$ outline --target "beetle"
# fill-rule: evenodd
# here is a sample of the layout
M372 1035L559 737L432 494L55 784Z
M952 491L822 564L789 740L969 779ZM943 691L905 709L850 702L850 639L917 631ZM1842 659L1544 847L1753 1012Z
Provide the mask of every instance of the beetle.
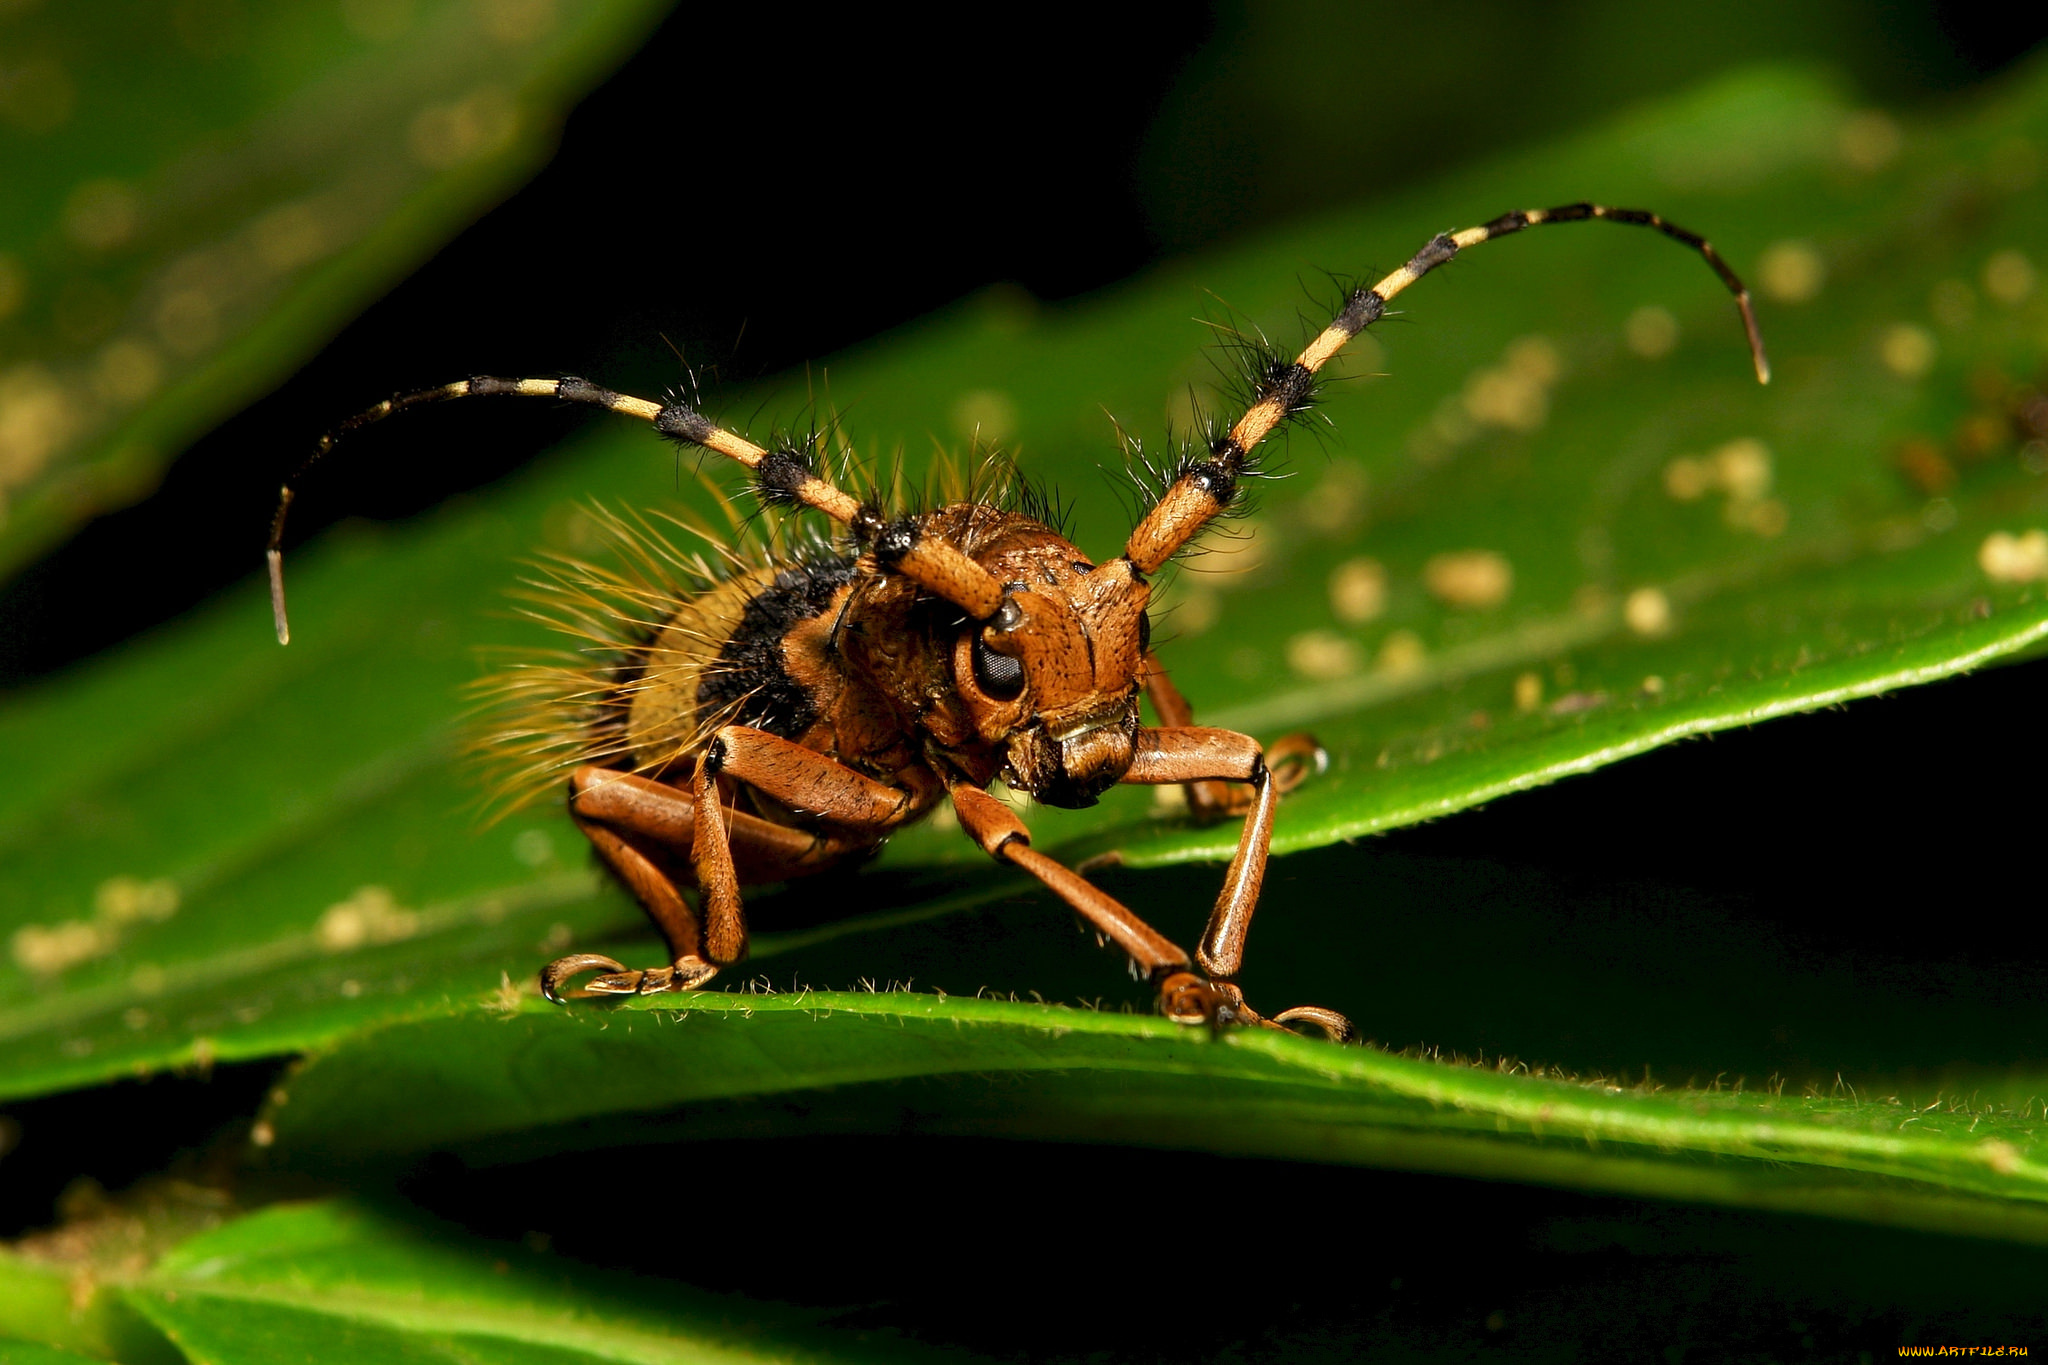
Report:
M1734 296L1760 383L1769 367L1746 287L1706 240L1649 212L1585 203L1506 214L1483 225L1432 237L1406 264L1373 284L1348 290L1336 315L1293 360L1258 351L1243 413L1179 454L1117 555L1096 562L1052 526L1041 505L971 497L915 512L892 511L878 493L856 496L827 479L818 440L750 441L674 394L657 404L578 379L471 378L386 400L331 429L281 492L266 553L278 640L289 640L280 557L285 519L302 476L349 432L422 404L514 395L592 405L650 423L663 437L743 465L762 504L828 518L836 535L699 570L681 588L659 566L684 562L657 534L613 523L648 573L574 568L555 582L555 601L612 623L601 659L538 675L541 767L568 776L568 812L605 867L635 897L667 940L669 963L637 970L606 956L577 952L547 964L539 981L548 1000L696 990L748 953L741 887L797 879L866 858L892 833L950 803L963 832L989 855L1035 877L1127 955L1169 1019L1192 1025L1311 1026L1340 1041L1354 1032L1342 1014L1310 1005L1261 1016L1237 986L1281 794L1324 761L1312 738L1292 735L1268 748L1251 736L1201 725L1151 648L1149 613L1154 575L1240 499L1265 439L1314 407L1318 373L1407 287L1471 247L1533 226L1595 219L1653 228L1700 254ZM1244 817L1238 844L1202 937L1191 955L1082 876L1039 851L1016 811L987 790L996 780L1048 806L1087 807L1114 784L1185 784L1195 818ZM1159 724L1143 723L1139 698L1148 698Z

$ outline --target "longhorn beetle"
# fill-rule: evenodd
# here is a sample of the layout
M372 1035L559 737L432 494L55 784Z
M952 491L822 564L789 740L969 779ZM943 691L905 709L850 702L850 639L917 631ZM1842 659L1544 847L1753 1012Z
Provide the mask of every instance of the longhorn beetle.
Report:
M1036 877L1118 947L1157 990L1160 1011L1182 1024L1311 1025L1339 1040L1352 1035L1343 1015L1308 1005L1261 1017L1236 984L1267 860L1278 796L1323 760L1312 738L1292 735L1267 749L1251 736L1194 725L1192 710L1149 647L1151 578L1238 499L1264 439L1313 407L1319 372L1403 290L1466 249L1531 226L1595 219L1652 227L1700 254L1735 296L1759 382L1769 382L1767 361L1746 288L1706 240L1651 213L1586 204L1521 212L1431 239L1401 269L1347 294L1335 318L1292 360L1260 354L1244 412L1180 454L1118 554L1098 564L1053 528L1037 502L972 497L916 512L892 511L876 492L858 497L827 480L816 439L755 444L673 395L663 404L615 393L584 380L476 377L386 400L333 428L283 489L266 550L278 641L288 640L280 548L295 484L345 434L417 405L511 394L593 405L649 422L664 437L744 465L762 504L829 518L836 535L710 566L615 518L612 525L641 572L572 566L554 584L555 600L612 650L524 680L540 699L524 738L556 775L567 774L569 816L668 939L669 964L637 970L602 955L577 952L546 965L539 981L548 1000L694 990L748 953L740 887L810 875L869 856L891 833L950 801L963 831L987 853ZM995 779L1055 807L1086 807L1114 783L1184 784L1196 818L1245 817L1239 842L1197 950L1191 956L1080 875L1037 850L1017 813L986 790ZM1149 697L1159 724L1141 722L1139 696ZM564 986L596 971L579 992Z

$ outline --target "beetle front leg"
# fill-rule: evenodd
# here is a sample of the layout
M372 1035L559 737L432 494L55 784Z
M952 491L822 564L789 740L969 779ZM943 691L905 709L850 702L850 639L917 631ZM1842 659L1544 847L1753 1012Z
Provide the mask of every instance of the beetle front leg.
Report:
M1276 740L1266 751L1266 761L1282 796L1292 791L1310 775L1321 772L1327 763L1327 754L1312 734L1295 731ZM1248 812L1255 799L1255 794L1221 780L1206 778L1187 781L1184 786L1190 812L1197 820L1206 822ZM1146 653L1143 686L1163 729L1194 728L1194 710L1154 653Z
M1255 738L1223 729L1182 726L1139 729L1131 764L1123 781L1135 784L1191 783L1222 780L1249 784L1251 793L1242 834L1196 953L1196 964L1209 978L1208 988L1225 993L1224 1008L1242 1011L1256 1021L1233 982L1242 967L1249 926L1258 901L1267 864L1280 783ZM1307 1005L1276 1014L1274 1024L1312 1023L1339 1042L1353 1036L1352 1026L1341 1014Z
M1156 985L1174 974L1187 975L1188 955L1127 908L1074 871L1030 847L1030 832L1007 806L971 783L958 783L947 788L963 829L991 857L1017 865L1052 890L1130 957L1131 961Z

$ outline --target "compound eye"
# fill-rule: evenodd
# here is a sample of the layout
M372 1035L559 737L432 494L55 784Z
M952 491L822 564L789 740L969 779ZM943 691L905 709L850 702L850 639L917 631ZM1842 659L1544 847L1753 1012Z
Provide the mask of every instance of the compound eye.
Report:
M1022 692L1024 681L1024 667L1019 659L992 651L981 639L975 639L972 648L972 668L976 684L992 699L999 701L1013 700Z
M1013 598L1006 595L998 611L989 621L989 628L1004 633L1016 630L1023 622L1023 609Z

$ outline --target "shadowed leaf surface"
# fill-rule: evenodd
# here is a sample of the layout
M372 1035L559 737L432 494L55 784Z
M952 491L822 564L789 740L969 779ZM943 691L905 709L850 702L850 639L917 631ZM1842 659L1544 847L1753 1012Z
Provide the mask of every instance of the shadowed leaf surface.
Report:
M593 1272L519 1248L483 1243L446 1227L409 1223L345 1202L278 1205L187 1242L165 1257L128 1297L192 1359L236 1365L315 1359L501 1362L505 1365L562 1365L599 1360L664 1365L739 1365L749 1361L950 1359L906 1344L821 1330L803 1312L702 1294L669 1282Z

